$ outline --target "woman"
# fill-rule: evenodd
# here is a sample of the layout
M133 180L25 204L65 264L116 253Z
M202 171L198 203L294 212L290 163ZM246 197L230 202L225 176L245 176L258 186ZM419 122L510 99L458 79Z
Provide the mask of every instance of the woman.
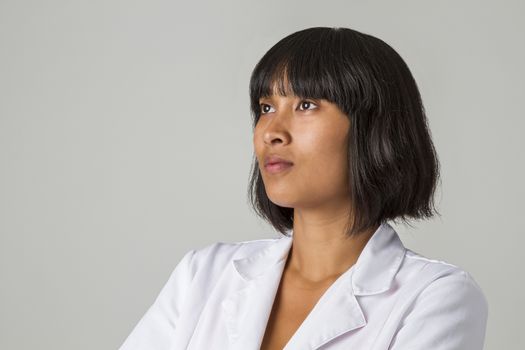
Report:
M468 273L452 264L426 258L404 247L395 230L387 221L429 218L438 213L433 206L433 198L439 174L439 166L416 83L402 58L388 45L379 39L350 29L317 27L299 31L282 39L265 54L254 69L250 82L251 107L254 118L253 142L256 158L250 183L250 198L256 212L282 234L280 238L227 243L219 242L187 252L176 267L158 297L123 344L120 350L157 349L278 349L297 350L314 349L477 350L483 347L488 309L484 294Z

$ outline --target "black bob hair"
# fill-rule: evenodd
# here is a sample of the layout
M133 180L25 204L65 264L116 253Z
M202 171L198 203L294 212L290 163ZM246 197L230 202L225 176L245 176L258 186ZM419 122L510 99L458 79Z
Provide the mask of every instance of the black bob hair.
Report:
M254 129L260 117L259 98L270 96L275 87L280 95L293 95L301 98L324 99L336 104L350 120L348 143L349 182L352 207L346 230L348 236L361 233L388 220L400 219L409 225L408 219L430 218L435 214L440 215L433 203L436 186L439 176L439 162L431 137L424 108L416 82L405 62L393 48L378 38L349 28L314 27L298 31L287 36L271 47L255 66L249 82L250 105ZM256 213L271 224L281 234L288 236L293 227L294 208L282 207L271 202L266 193L257 160L254 154L248 189L249 200Z

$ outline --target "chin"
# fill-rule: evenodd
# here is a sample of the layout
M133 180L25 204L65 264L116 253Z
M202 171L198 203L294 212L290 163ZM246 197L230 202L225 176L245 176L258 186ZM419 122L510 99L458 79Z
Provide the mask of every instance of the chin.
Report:
M271 202L279 206L287 208L292 208L296 205L294 205L294 201L292 201L282 196L277 196L268 194L268 198L269 198Z

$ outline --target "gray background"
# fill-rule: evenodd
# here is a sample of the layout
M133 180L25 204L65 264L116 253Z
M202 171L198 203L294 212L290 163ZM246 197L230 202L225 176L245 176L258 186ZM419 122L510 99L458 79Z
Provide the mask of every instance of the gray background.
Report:
M220 1L200 2L162 1L0 1L0 349L117 349L152 302L184 252L215 242L277 237L276 233L248 208L246 193L253 148L247 91L249 76L257 60L278 40L294 31L314 26L350 27L382 38L399 52L411 69L419 85L442 166L442 183L436 200L443 217L415 224L414 228L395 225L407 247L429 257L445 260L469 271L484 290L491 306L485 349L523 349L525 275L522 270L524 173L523 152L525 59L523 1L279 1Z

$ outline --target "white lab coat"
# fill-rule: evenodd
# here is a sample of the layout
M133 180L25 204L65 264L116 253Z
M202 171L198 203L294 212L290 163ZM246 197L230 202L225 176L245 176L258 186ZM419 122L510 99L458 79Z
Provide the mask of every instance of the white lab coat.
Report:
M404 247L395 230L387 223L383 223L368 242L355 264L339 277L325 292L286 345L284 350L306 350L310 349L341 350L479 350L483 348L488 311L487 301L482 291L470 275L456 266L441 261L425 258ZM250 350L259 349L293 237L293 231L291 236L231 243L217 242L203 248L188 251L179 262L153 304L146 312L121 346L119 350Z

